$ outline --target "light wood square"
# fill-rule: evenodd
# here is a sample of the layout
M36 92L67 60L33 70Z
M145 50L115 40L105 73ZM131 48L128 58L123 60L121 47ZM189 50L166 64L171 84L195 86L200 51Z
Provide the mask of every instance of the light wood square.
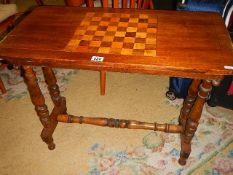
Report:
M135 42L135 38L131 37L125 37L124 40L125 43L134 43Z
M122 48L123 47L123 43L121 42L113 42L111 47L114 48Z
M114 38L114 36L104 36L103 41L107 41L112 42Z
M138 23L139 19L137 18L130 18L129 21L129 23Z
M156 39L154 38L146 38L146 44L156 44Z
M137 30L137 28L135 27L127 27L127 32L136 32Z
M101 47L98 49L98 53L109 53L110 52L110 48L108 47Z
M94 47L100 47L101 43L101 41L91 41L89 45L89 46Z
M95 26L91 25L87 27L87 30L92 31L96 31L98 26Z
M117 31L115 34L115 36L120 37L124 37L126 33L127 32Z
M148 33L142 32L137 32L136 35L137 38L146 38L147 34Z
M148 14L139 14L139 18L142 19L148 19Z
M71 49L78 46L80 41L81 40L71 39L67 45L65 49Z
M133 50L134 49L143 49L141 50L145 49L145 44L143 43L135 43L134 46Z
M88 35L83 35L82 38L82 40L91 41L93 37L94 36Z
M138 27L141 28L147 28L148 27L148 23L138 23Z
M108 26L109 22L107 21L102 21L98 24L101 26Z
M113 54L121 54L121 50L123 49L119 48L110 48L110 52L108 53Z
M95 36L104 36L105 35L105 31L96 31L95 34Z
M127 27L128 25L128 23L126 22L119 22L118 26L121 27Z
M117 30L117 26L108 26L107 31L116 31Z
M121 53L123 55L132 55L132 51L133 53L132 49L128 49L122 48Z

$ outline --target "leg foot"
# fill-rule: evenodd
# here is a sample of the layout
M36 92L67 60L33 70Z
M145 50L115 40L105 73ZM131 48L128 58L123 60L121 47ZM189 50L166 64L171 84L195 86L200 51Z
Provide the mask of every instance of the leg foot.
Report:
M187 143L185 143L184 139L185 138L181 139L181 148L180 157L178 161L179 164L183 166L184 165L185 165L188 158L191 152L191 144Z
M178 163L183 166L186 164L186 158L183 158L183 156L179 158Z
M55 145L56 144L52 143L48 145L48 149L50 150L54 150L55 149Z

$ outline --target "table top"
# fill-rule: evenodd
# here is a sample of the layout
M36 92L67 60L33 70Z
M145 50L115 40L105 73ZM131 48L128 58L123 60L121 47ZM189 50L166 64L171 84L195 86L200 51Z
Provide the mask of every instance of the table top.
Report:
M18 25L5 39L0 45L0 57L13 64L47 66L65 68L74 68L126 72L133 72L172 76L209 79L220 78L224 75L233 74L233 52L230 38L228 32L220 15L216 13L196 12L164 11L128 9L79 8L74 7L43 6L37 8ZM92 56L97 56L104 57L104 60L99 62L91 60Z

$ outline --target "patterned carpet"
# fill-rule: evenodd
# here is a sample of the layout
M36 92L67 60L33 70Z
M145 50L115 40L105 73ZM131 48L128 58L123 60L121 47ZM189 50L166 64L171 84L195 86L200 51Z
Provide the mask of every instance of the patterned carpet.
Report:
M21 75L20 70L14 70L16 69L10 70L9 70L6 68L4 68L4 69L0 71L0 75L5 87L7 91L7 93L5 94L1 94L2 98L6 100L6 101L10 100L14 100L23 98L27 93L27 89L23 79ZM66 89L66 85L68 81L68 77L77 73L78 72L77 70L61 69L54 69L55 74L57 78L59 87L60 87L61 92L64 92ZM47 95L49 94L47 88L47 86L44 80L43 74L40 68L38 67L34 67L34 71L36 72L38 80L40 87L42 90L43 94Z
M79 164L73 164L73 169L79 168L75 174L80 175L86 174L91 175L160 175L202 174L209 175L230 175L233 171L233 123L232 112L221 108L212 108L205 106L198 130L193 140L192 152L186 166L180 166L177 162L179 157L180 145L180 139L178 134L169 134L158 132L142 131L138 131L138 138L129 137L136 133L125 134L131 131L121 130L121 134L115 133L114 136L106 134L106 131L117 132L107 128L97 130L95 133L99 132L105 136L105 138L97 137L80 130L78 135L83 136L89 140L87 144L81 137L80 143L83 142L85 149L79 150L83 153L77 153L85 156L85 162L82 157L76 157L76 162L82 162L86 165L80 167ZM146 108L146 101L144 101L143 96L147 97L149 103L152 103L150 98L147 94L147 85L151 82L158 85L161 81L159 88L166 90L167 80L163 78L150 76L133 76L126 74L114 74L109 76L109 81L106 97L99 97L103 100L113 99L111 102L114 103L114 99L116 97L117 89L113 90L115 85L118 89L121 85L131 90L124 92L136 94L141 93L140 102L137 100L140 104L141 108ZM72 96L82 89L84 96L80 95L80 99L84 104L89 102L84 100L90 98L87 87L93 87L95 91L98 86L93 84L93 80L99 77L88 71L80 71L68 70L57 69L55 72L61 89L67 98L71 98L73 104ZM3 107L8 106L12 103L19 104L28 101L29 97L22 79L18 71L9 71L5 70L0 72L0 75L3 79L8 91L8 94L2 96L0 109L2 116L6 114ZM161 109L169 107L169 111L164 111L178 114L181 106L182 100L172 101L168 101L160 95L156 101L163 101L163 104L157 104ZM44 82L41 70L35 67L37 73L40 86L45 95L47 94L46 86ZM13 163L17 160L13 159L11 161L13 168L24 169L26 175L31 173L27 173L37 170L32 168L29 171L25 166L29 168L31 162L23 163L20 168ZM0 162L0 168L3 174L16 174L7 168L7 161ZM8 159L12 153L16 155L16 152L10 150L10 147L0 150L1 155L4 151L3 158ZM67 87L79 87L82 81L83 89L77 88L77 91L66 94ZM98 116L98 111L99 107L93 108L94 101L88 113ZM92 126L88 126L87 132L92 134L96 127ZM6 137L0 128L1 138L4 140L3 145L8 144L4 138ZM6 118L0 117L0 126L3 126ZM169 123L177 123L177 118L171 118ZM113 110L118 107L113 105L108 107ZM158 92L154 92L151 96L155 98ZM127 140L127 142L117 142L118 139L123 140ZM158 116L165 115L158 110ZM141 87L138 85L142 82L146 83ZM12 126L5 130L9 133ZM128 93L122 95L127 99ZM75 145L67 148L73 150ZM67 159L60 158L61 163ZM156 120L163 120L161 117L157 117ZM45 168L41 162L41 169ZM97 91L94 96L99 96ZM71 139L68 134L66 139ZM63 166L68 171L69 167ZM34 143L27 148L33 147ZM39 149L46 149L43 146ZM133 81L135 85L132 89ZM71 128L76 128L73 124ZM22 160L19 156L18 161ZM73 111L72 106L68 104ZM30 106L25 108L29 110ZM37 142L43 142L38 139ZM23 151L18 148L17 151ZM143 111L146 115L148 112ZM99 101L98 97L94 97ZM59 174L67 174L65 172ZM119 101L122 101L121 96ZM115 142L110 139L115 139ZM40 154L39 151L35 154ZM29 115L36 115L34 113ZM134 103L133 99L130 100Z
M142 174L151 175L149 174L173 175L190 174L207 162L211 160L211 164L209 168L205 170L204 174L229 174L233 172L233 149L229 150L226 154L222 154L219 158L213 161L211 159L232 143L233 139L232 131L233 127L233 119L230 121L221 114L219 115L212 115L209 111L208 113L209 108L205 107L200 125L192 143L192 153L187 164L183 167L178 164L180 145L180 137L176 134L170 134L151 132L144 136L142 141L142 145L134 146L125 146L125 148L121 150L110 148L100 143L96 143L91 146L89 152L91 156L89 174L106 174L110 175L115 174ZM175 119L169 123L175 123L176 119Z
M0 175L16 175L20 174L29 175L130 175L184 175L188 174L197 175L231 175L233 171L233 112L219 107L212 108L205 106L198 130L193 140L192 152L186 166L180 166L177 162L180 149L180 143L179 136L175 134L167 134L159 132L123 130L104 128L86 125L79 125L59 124L54 135L54 139L57 146L54 151L48 151L46 146L41 140L39 136L41 129L41 125L35 113L25 86L19 72L14 70L10 71L5 69L0 71L0 75L7 89L7 94L1 94L0 103L0 141L1 145L0 150L1 157L0 162ZM59 85L63 95L67 97L67 101L68 111L79 115L112 117L119 116L115 118L126 118L145 121L154 122L154 121L176 123L182 100L168 101L164 96L168 82L168 78L144 75L108 73L106 94L103 98L99 94L99 74L91 71L79 71L59 69L55 70ZM39 84L48 102L48 106L51 110L51 101L49 101L47 89L40 69L36 68ZM35 6L35 2L30 0L16 0L20 12ZM46 4L64 4L63 0L45 0Z

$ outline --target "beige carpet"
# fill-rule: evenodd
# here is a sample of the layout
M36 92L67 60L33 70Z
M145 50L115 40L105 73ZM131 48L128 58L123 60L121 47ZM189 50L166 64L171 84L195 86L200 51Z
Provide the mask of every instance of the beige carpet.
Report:
M42 127L31 103L28 95L21 99L6 102L4 99L0 99L0 175L82 175L86 174L95 175L99 174L90 172L93 156L90 152L90 148L93 144L98 143L115 150L121 150L126 147L136 147L142 145L143 140L151 131L106 128L94 126L74 124L64 124L60 123L54 133L54 138L56 145L56 149L52 151L48 150L46 145L39 137ZM67 99L67 105L69 114L98 117L110 117L117 118L132 119L150 122L168 122L179 115L179 109L175 106L169 104L164 96L168 82L168 77L159 77L147 75L112 73L108 73L106 94L103 98L99 94L99 72L89 71L80 71L77 75L72 76L66 90L63 94ZM199 175L204 174L209 175L214 173L218 175L213 168L213 162L220 162L217 168L221 174L231 174L232 167L232 162L226 161L217 161L222 157L227 157L233 148L232 142L221 150L216 150L214 154L206 161L202 161L200 165L189 173ZM35 5L35 2L30 0L16 0L19 10L22 11ZM231 120L233 115L232 111L219 108L210 109L212 113L226 116ZM126 170L121 170L120 174L127 175L131 174L148 175L161 174L154 171L141 171L136 173ZM45 0L49 4L63 4L62 0ZM51 100L47 97L48 106L51 110ZM174 172L173 174L186 174ZM117 175L113 173L110 175Z
M0 149L1 159L1 168L4 174L77 174L83 169L87 169L88 161L86 155L87 150L90 145L96 142L103 142L110 145L123 146L126 144L135 144L142 141L142 137L149 131L142 131L122 130L84 125L63 124L59 124L55 133L54 137L57 148L53 151L49 151L46 146L41 140L39 136L41 130L41 126L28 96L21 100L6 103L3 101L0 102L0 138L1 145ZM157 100L163 97L166 89L161 85L167 83L167 79L163 79L152 76L132 75L116 73L112 73L108 74L106 95L102 98L99 94L99 74L96 72L80 71L77 76L73 77L67 91L64 94L67 98L68 113L87 116L105 116L129 119L135 119L152 122L156 119L161 122L169 121L169 118L159 116L170 116L170 118L178 115L176 108L170 107L170 110L163 111L164 100L161 105ZM50 108L51 103L49 99Z
M0 103L0 175L14 175L18 174L29 175L56 175L74 175L87 174L90 168L89 164L90 160L89 150L91 145L95 143L99 143L103 144L107 147L114 147L114 149L121 149L128 145L133 147L142 144L143 137L151 131L115 129L87 125L71 124L65 124L59 123L54 135L55 142L57 147L54 151L49 151L46 146L39 137L42 127L34 111L28 95L24 99L6 102L1 98ZM99 95L99 73L92 71L79 71L77 75L71 76L67 91L63 94L67 99L68 113L73 114L86 116L103 117L111 117L138 120L152 122L156 121L161 122L168 122L179 114L177 107L167 104L166 100L164 96L168 82L168 78L147 75L114 73L108 73L106 95L103 97ZM193 174L204 174L211 164L210 161L204 163L200 168L195 170ZM232 143L224 149L223 153L232 149ZM49 108L51 108L51 101L47 98ZM227 109L226 114L233 114Z

